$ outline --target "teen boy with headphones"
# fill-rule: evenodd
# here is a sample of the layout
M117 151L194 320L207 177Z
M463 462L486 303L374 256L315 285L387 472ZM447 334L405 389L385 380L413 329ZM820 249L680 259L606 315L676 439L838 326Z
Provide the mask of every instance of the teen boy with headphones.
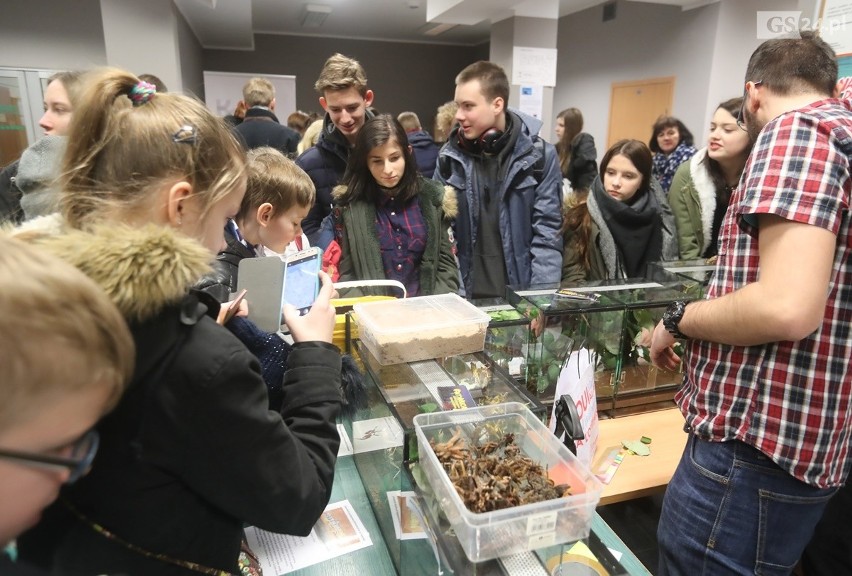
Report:
M463 288L468 298L504 296L507 284L526 289L531 285L560 282L562 260L561 217L561 175L554 147L543 141L536 142L542 121L507 107L509 83L503 68L491 62L479 61L463 69L456 78L455 101L458 105L457 123L441 151L435 178L451 187L445 194L444 207L447 216L455 219L454 228Z

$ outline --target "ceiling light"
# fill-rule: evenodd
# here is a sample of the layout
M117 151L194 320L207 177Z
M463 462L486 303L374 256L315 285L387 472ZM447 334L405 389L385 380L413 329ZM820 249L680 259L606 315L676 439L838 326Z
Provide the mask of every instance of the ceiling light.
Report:
M332 7L327 5L307 4L305 13L303 16L301 23L302 27L307 28L317 28L321 26L332 11Z

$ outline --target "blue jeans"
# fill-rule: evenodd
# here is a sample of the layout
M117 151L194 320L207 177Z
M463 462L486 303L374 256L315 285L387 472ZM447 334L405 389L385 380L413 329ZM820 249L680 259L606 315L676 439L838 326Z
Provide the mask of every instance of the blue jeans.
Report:
M666 491L658 528L659 576L720 576L730 574L782 575L790 573L796 564L828 502L837 489L818 489L795 479L758 450L739 441L708 442L691 434L677 469Z

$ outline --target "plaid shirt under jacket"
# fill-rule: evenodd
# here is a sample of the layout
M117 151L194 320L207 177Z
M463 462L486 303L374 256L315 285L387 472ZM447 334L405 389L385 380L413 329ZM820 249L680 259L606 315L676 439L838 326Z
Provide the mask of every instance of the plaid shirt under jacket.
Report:
M409 296L420 296L420 266L426 246L427 238L426 224L421 211L419 201L416 196L404 204L388 196L383 196L376 204L376 231L386 278L399 281L405 286Z
M719 261L706 298L713 300L759 279L757 214L773 214L786 219L825 228L837 236L833 270L823 324L812 334L799 342L786 341L742 347L690 340L685 356L685 381L676 398L690 428L700 437L716 441L738 439L759 449L793 476L809 484L822 488L841 485L849 473L852 436L852 374L849 367L852 360L852 244L850 237L850 156L852 152L852 101L828 99L780 116L765 126L748 161L738 188L734 193L719 237Z

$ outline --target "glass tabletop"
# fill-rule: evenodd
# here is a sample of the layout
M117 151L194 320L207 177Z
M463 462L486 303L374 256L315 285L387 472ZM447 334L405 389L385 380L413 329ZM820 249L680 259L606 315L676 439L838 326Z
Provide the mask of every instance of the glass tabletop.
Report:
M368 573L372 575L399 574L410 576L450 574L478 575L489 574L548 575L561 563L574 566L578 558L599 571L588 574L643 575L650 574L596 512L593 517L590 536L580 542L547 547L527 554L472 564L465 556L453 534L443 529L439 515L426 502L416 480L416 447L411 420L424 404L439 404L438 399L426 388L425 382L413 383L412 376L423 370L407 365L380 367L366 365L364 370L366 402L351 418L342 418L340 422L350 439L355 454L338 458L332 502L348 498L371 535L372 546L293 573L302 576L325 574L361 576ZM420 510L417 520L425 526L425 538L401 539L399 535L399 508L391 509L398 492L402 495L409 494ZM457 384L476 377L476 362L488 363L482 355L463 355L435 360L429 369L440 367L444 375ZM489 367L477 376L493 390L503 386L508 397L528 399L532 408L538 409L539 404L518 388L513 379L502 369ZM394 378L389 390L383 390L384 383L381 378Z

